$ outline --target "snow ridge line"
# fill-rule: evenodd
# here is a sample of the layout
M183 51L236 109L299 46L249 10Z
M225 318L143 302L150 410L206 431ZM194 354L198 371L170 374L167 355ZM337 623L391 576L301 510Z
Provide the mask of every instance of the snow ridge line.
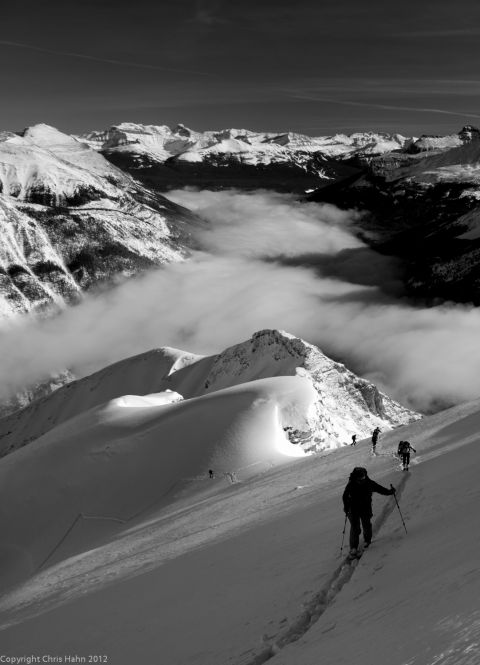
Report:
M350 560L347 555L341 562L323 588L306 604L302 614L287 627L283 632L258 654L248 661L241 661L237 665L262 665L280 652L285 647L303 637L314 624L318 621L341 590L350 580L358 563L358 559ZM395 501L386 504L373 524L373 536L377 534L387 519L397 508ZM396 492L397 499L401 496L409 475L405 473L399 482Z

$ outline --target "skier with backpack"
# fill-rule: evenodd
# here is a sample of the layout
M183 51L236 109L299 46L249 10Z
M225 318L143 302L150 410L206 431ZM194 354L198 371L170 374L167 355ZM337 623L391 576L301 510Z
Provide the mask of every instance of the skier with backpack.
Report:
M372 443L372 452L375 456L376 452L376 446L380 432L380 429L381 428L377 427L373 430L371 439Z
M358 554L359 536L363 529L364 547L366 548L370 545L372 538L372 528L371 519L373 515L372 508L372 493L375 492L384 495L391 495L395 494L395 488L388 489L377 483L369 478L366 469L362 467L355 467L351 473L342 497L345 513L350 522L350 536L349 540L350 548L350 557L356 557Z
M400 458L401 456L402 462L402 470L408 470L410 461L410 451L417 452L411 445L408 441L399 441L397 453Z

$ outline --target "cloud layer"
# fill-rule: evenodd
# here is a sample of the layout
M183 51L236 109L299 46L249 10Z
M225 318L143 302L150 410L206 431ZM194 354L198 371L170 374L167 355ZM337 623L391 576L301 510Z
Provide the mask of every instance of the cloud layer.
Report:
M17 320L0 329L0 374L3 388L37 380L49 372L70 367L81 376L120 359L158 346L170 346L208 355L248 338L253 332L265 328L281 328L318 345L326 353L346 363L351 369L375 381L383 390L400 401L422 411L480 396L480 353L477 342L480 310L454 305L423 309L385 292L384 284L397 284L399 267L387 260L375 261L373 255L352 233L352 216L331 206L299 203L289 196L269 193L199 192L181 190L169 194L170 198L191 208L210 222L210 228L199 232L198 240L202 249L184 263L170 265L132 279L104 294L86 297L82 303L49 320Z

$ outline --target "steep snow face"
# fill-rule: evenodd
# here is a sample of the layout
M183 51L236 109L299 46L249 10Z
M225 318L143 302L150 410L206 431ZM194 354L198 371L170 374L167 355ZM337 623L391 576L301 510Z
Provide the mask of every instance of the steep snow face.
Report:
M0 236L2 240L0 244L0 319L9 317L12 313L41 308L51 304L61 305L68 301L74 301L80 292L80 288L67 267L62 255L55 246L45 229L33 216L28 214L28 207L23 208L10 198L0 195ZM35 216L43 210L42 206L30 205L30 211L34 211Z
M189 226L196 223L195 215L146 189L111 164L100 154L85 144L46 125L38 125L24 131L22 136L10 133L0 135L0 305L0 318L53 305L62 306L77 299L84 290L100 281L109 280L115 275L129 276L151 266L184 259L189 241Z
M384 430L419 419L420 415L403 407L382 393L371 383L355 375L343 365L328 358L316 347L290 334L276 330L265 330L254 334L250 339L213 356L204 357L170 348L157 349L114 364L90 376L62 387L53 394L38 400L22 411L0 420L0 454L5 455L46 433L52 428L79 414L104 402L127 395L143 395L171 390L188 400L215 393L222 390L272 377L296 376L306 380L314 397L305 408L296 409L294 401L283 400L275 418L290 442L301 445L302 450L315 451L339 447L350 443L353 433L359 438L367 437L376 426Z
M317 399L302 427L291 427L287 430L292 440L299 441L306 447L314 450L337 447L351 442L351 437L354 433L361 438L366 437L376 426L386 429L410 422L420 416L395 402L378 390L375 385L355 375L342 364L335 362L322 353L317 347L283 331L265 330L254 334L250 340L230 348L217 356L205 380L204 389L208 392L241 382L249 381L267 376L296 375L307 378L312 384L317 394Z
M67 204L81 199L86 200L119 196L117 187L127 185L128 178L89 147L49 126L39 125L25 130L23 136L11 135L4 136L0 143L0 180L2 193L26 201L51 205Z

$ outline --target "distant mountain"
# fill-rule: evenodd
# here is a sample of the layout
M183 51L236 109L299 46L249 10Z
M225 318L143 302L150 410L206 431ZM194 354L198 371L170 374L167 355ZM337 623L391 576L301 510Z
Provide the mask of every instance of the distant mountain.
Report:
M358 223L360 233L369 244L381 252L402 258L405 268L405 283L409 294L430 299L438 298L480 304L480 140L480 131L471 127L465 127L456 135L445 137L423 137L412 143L402 152L385 153L364 164L363 172L320 188L308 196L312 201L332 203L342 208L364 210Z
M0 134L0 294L0 317L8 317L15 313L63 305L77 300L85 290L116 277L132 275L150 266L183 259L191 243L190 230L200 222L192 213L144 187L108 162L103 156L85 144L46 125L36 125L19 134L4 132Z
M348 135L340 134L328 137L314 137L293 133L254 132L244 129L228 129L217 131L197 132L179 124L175 127L122 123L104 131L92 132L78 137L104 155L113 163L132 174L150 187L161 189L189 185L214 188L228 187L253 188L263 187L283 191L300 191L317 187L320 183L355 173L358 166L345 163L346 159L367 159L384 152L403 148L410 141L401 135L376 134L371 132Z
M187 400L197 398L239 385L245 385L260 379L285 376L298 376L307 379L316 397L307 411L297 411L287 404L277 418L291 442L300 445L306 450L318 450L337 447L350 443L352 434L357 434L359 439L368 436L375 426L387 429L408 423L420 417L417 413L405 408L378 390L374 384L355 375L343 365L328 358L316 347L290 334L276 330L264 330L254 334L251 338L216 355L205 357L169 348L161 348L116 363L92 375L62 387L52 394L37 400L24 409L0 420L0 455L5 455L39 437L67 420L101 404L126 395L147 395L168 391Z

